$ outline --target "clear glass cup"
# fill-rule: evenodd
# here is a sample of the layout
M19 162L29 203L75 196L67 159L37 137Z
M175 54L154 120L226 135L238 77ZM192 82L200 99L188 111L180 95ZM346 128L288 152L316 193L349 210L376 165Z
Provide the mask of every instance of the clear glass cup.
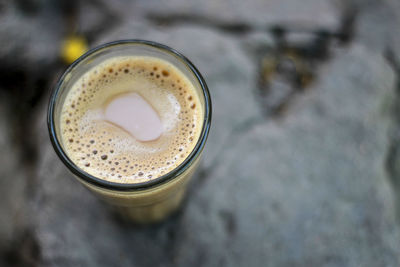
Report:
M96 195L117 209L122 216L136 223L148 223L160 221L178 209L185 195L187 185L193 173L197 167L208 135L211 121L211 99L206 83L200 73L192 63L184 56L170 47L150 41L140 40L121 40L105 44L90 50L73 63L60 78L51 95L48 110L48 126L51 142L57 154L61 160L81 183ZM87 71L108 58L126 55L132 55L157 57L165 60L177 67L191 81L198 93L204 113L203 125L200 136L193 150L180 165L168 173L155 179L140 183L126 184L106 181L87 173L81 169L69 158L64 149L60 134L60 115L67 94L76 80Z

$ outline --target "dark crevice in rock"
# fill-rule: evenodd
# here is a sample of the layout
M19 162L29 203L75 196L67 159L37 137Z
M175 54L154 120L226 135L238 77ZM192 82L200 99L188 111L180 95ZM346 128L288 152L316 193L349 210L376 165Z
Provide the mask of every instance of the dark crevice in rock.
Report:
M21 10L25 15L29 15L36 14L40 8L40 5L38 1L34 0L15 0L15 3L19 10Z
M385 57L387 61L395 72L396 78L395 90L394 95L394 99L392 100L391 111L392 124L389 133L389 143L385 161L385 167L387 176L394 192L396 198L395 203L396 201L397 217L400 223L400 62L397 62L395 53L389 49L385 52Z
M16 267L23 267L28 266L33 267L40 266L41 258L41 252L39 244L36 237L32 231L26 231L20 235L11 245L11 249L4 251L2 256L5 266Z
M228 34L243 35L254 32L262 32L269 33L273 35L280 31L283 32L302 32L310 34L327 34L338 39L343 42L350 40L353 35L354 12L350 10L345 12L344 12L341 25L337 31L333 31L317 27L313 28L300 24L274 24L262 26L252 24L251 22L241 21L231 21L221 20L217 18L203 15L187 13L172 13L168 14L152 13L148 13L146 17L149 22L157 26L164 27L170 27L186 25L196 25L210 28L221 31Z
M158 26L165 27L172 27L178 25L185 25L190 24L213 28L227 33L236 34L245 34L257 29L253 26L245 22L225 22L214 18L202 16L197 14L167 14L149 13L146 18L152 23Z
M356 18L356 13L350 9L344 12L341 21L341 25L337 31L330 31L326 29L307 30L300 27L288 27L277 25L270 30L274 40L274 47L266 47L264 50L260 49L257 51L259 60L258 89L256 95L266 117L279 118L286 114L293 100L300 94L305 92L316 78L319 64L329 59L331 54L332 45L345 45L349 43L354 35L354 25ZM292 34L303 34L305 41L300 42L291 41Z
M46 93L45 89L49 87L50 84L48 74L38 75L33 74L21 69L8 70L4 69L0 69L0 87L2 88L3 94L7 99L7 111L11 124L10 132L11 131L12 141L16 147L19 154L21 166L34 167L36 164L39 154L39 148L35 139L35 125L37 113L43 98ZM28 173L28 177L32 177L32 173ZM28 171L30 168L26 168Z
M236 233L237 229L236 220L234 213L231 211L226 210L222 210L218 213L220 217L228 237L233 238Z
M347 44L351 42L353 39L355 35L355 31L356 19L358 17L358 13L359 13L355 7L351 5L344 9L344 10L342 14L340 27L339 27L338 31L339 35L337 36L339 41L343 44Z

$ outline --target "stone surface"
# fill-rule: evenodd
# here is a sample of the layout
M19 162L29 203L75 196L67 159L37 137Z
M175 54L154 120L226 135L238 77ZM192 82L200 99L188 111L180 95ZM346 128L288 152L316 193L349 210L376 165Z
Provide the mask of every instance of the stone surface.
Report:
M17 150L11 143L12 135L5 130L8 124L5 102L0 99L0 146L2 150L0 177L2 199L0 223L0 251L14 251L0 254L0 265L43 266L370 266L400 266L400 223L395 211L400 197L398 154L400 118L398 114L400 99L398 84L400 77L398 35L399 4L393 0L378 4L373 1L314 1L254 1L240 3L236 1L203 1L201 6L198 2L174 0L160 4L154 1L117 2L107 13L107 3L99 0L82 4L80 14L83 32L91 37L94 45L117 39L139 38L153 40L171 46L184 54L196 65L207 81L213 101L213 122L202 163L190 187L189 197L178 214L161 224L147 227L133 226L122 222L97 199L78 183L56 156L48 139L46 121L46 99L39 102L40 112L31 138L37 146L39 156L33 177L37 179L30 189L31 197L26 196L27 171L20 165ZM301 58L295 60L311 60L315 76L312 84L304 88L288 88L292 85L282 76L285 91L282 96L278 85L266 100L258 96L260 60L282 50L270 32L259 30L259 26L308 25L310 17L315 22L310 29L336 30L343 21L342 15L354 6L357 10L352 37L346 46L334 41L328 46L330 58ZM288 97L285 112L273 116L263 110L264 101L279 102ZM295 30L288 44L298 50L316 36L310 32L304 37ZM112 27L102 31L99 24L118 13L119 17ZM17 231L31 232L27 242L13 234ZM249 25L254 30L232 31L234 25ZM21 227L14 219L19 212L27 220ZM39 255L33 261L25 253ZM93 12L86 18L84 10ZM26 257L18 261L15 257Z
M11 2L3 7L0 18L0 34L2 41L0 48L0 59L2 63L1 67L10 70L14 69L37 73L46 72L56 62L61 44L61 37L66 31L59 9L46 0L44 1L28 1L24 4L19 1ZM30 8L28 2L32 3L35 2ZM24 9L20 6L29 6Z
M200 4L194 0L188 1L174 0L161 3L157 1L149 1L135 2L134 7L137 14L150 14L156 17L166 17L172 19L179 16L186 15L203 18L205 24L215 21L231 23L247 23L256 27L262 27L271 26L277 24L282 25L305 26L309 27L334 28L338 26L339 21L337 11L333 8L332 1L322 0L324 1L312 0L308 0L300 2L293 0L282 2L278 0L266 1L261 0L245 1L230 0L214 1L210 0L204 1ZM313 14L312 19L309 14Z
M28 227L29 223L26 219L27 209L26 203L28 199L27 194L29 180L24 170L20 168L19 163L18 155L16 152L15 144L11 136L12 132L9 126L11 117L9 112L5 107L6 104L4 94L0 93L0 152L0 160L1 164L0 171L0 186L1 190L0 213L0 251L4 251L9 252L13 250L13 245L23 234L24 229ZM2 265L3 260L0 256L0 264Z
M235 144L221 154L225 162L217 166L200 190L196 191L184 215L184 224L188 227L182 235L179 258L181 266L195 265L201 262L200 266L260 266L267 262L272 266L358 266L362 260L362 266L397 266L400 262L398 252L400 248L399 230L394 217L392 192L385 177L383 165L387 141L384 129L388 128L388 121L381 112L384 98L391 96L394 78L392 71L379 55L372 56L370 51L361 46L355 46L346 51L338 53L335 58L322 72L323 78L312 88L312 92L298 100L286 118L279 122L273 121L260 122L230 142Z

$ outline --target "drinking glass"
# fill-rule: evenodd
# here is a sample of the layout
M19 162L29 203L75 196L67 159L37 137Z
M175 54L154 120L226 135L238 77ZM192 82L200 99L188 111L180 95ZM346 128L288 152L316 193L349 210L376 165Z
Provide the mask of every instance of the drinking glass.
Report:
M160 221L164 219L179 208L185 195L188 183L197 167L208 136L211 120L211 98L205 81L195 66L184 56L172 48L155 42L142 40L120 40L101 45L92 49L79 58L66 70L57 83L52 92L49 103L47 120L50 138L55 151L61 160L78 180L93 193L112 206L124 217L136 223L148 223ZM60 123L61 111L68 93L76 81L89 70L107 59L121 56L149 56L163 59L177 67L191 82L198 93L204 116L200 135L194 148L182 163L170 172L157 178L144 182L127 184L107 181L94 176L82 170L68 157L61 139Z

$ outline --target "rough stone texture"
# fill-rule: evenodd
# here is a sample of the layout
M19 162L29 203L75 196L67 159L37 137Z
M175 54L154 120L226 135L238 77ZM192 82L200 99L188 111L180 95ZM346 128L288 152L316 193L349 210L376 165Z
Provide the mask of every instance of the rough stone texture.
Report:
M158 1L146 1L136 2L134 6L138 12L137 14L152 14L156 16L167 17L172 17L186 14L201 17L210 22L216 20L231 23L243 22L257 27L263 27L278 24L285 24L301 26L329 28L333 28L337 27L339 22L336 10L333 7L331 1L324 0L320 1L316 0L308 0L300 2L295 0L286 1L283 4L280 0L265 1L261 0L247 1L230 0L214 1L210 0L204 1L200 4L196 0L186 1L174 0L161 3ZM312 19L309 14L313 14Z
M9 126L10 122L10 115L5 106L6 97L0 91L0 152L0 160L1 164L0 171L0 186L1 190L0 213L0 250L3 254L12 253L14 244L22 237L30 222L27 219L27 207L26 203L28 199L27 194L29 180L24 170L20 168L19 163L18 155L16 151L15 145L11 137L11 131ZM0 265L4 266L3 259L4 258L0 257Z
M116 39L138 38L154 40L175 48L187 56L201 71L209 86L213 102L213 124L202 162L189 191L190 195L180 213L161 224L147 227L137 227L120 222L107 208L76 181L55 155L48 139L45 117L47 100L39 102L40 112L32 138L37 145L39 158L33 175L37 180L32 187L33 199L24 195L26 172L9 181L9 173L19 174L18 159L8 141L12 137L6 131L8 120L0 120L0 147L8 156L1 155L0 188L16 188L8 192L1 190L4 201L0 208L5 217L0 217L0 250L9 243L22 248L10 232L17 230L9 214L15 214L22 202L24 216L29 215L28 225L23 226L32 233L28 254L38 254L38 260L11 261L8 253L3 265L16 262L39 266L369 266L400 266L400 227L395 210L400 210L399 155L400 100L399 89L400 69L398 37L399 4L393 0L378 4L372 1L322 1L288 1L285 5L280 1L252 1L248 2L208 1L199 2L173 0L161 5L154 1L138 1L128 4L118 0L110 13L93 10L96 0L81 5L80 19L84 20L83 10L94 11L83 25L84 32L92 36L94 45ZM253 27L277 25L305 25L311 16L315 22L311 29L337 30L342 21L342 15L353 7L357 9L353 35L346 46L333 41L329 48L331 52L327 59L313 58L315 81L305 89L292 88L286 111L272 117L262 109L265 100L258 96L260 59L279 51L275 37L268 31L255 30L235 32L225 25L241 24ZM111 30L99 32L99 21L116 13L122 17ZM289 41L295 48L315 37L311 32L304 38L295 31ZM3 107L6 103L0 102L0 118L6 118ZM181 14L198 16L191 20ZM14 248L13 258L19 255Z
M61 36L66 31L65 26L62 20L62 16L56 6L50 3L52 1L44 0L45 1L26 1L26 4L22 4L23 1L14 1L4 6L1 11L0 22L0 34L2 42L0 49L0 59L2 63L2 68L8 68L28 71L37 73L49 70L50 66L53 66L58 57L58 50L61 44ZM25 8L18 8L18 6L28 6ZM30 2L32 5L27 4Z
M323 77L307 96L301 97L292 109L291 114L281 122L267 121L259 123L232 141L236 145L225 150L220 156L224 158L224 163L217 166L201 189L197 191L190 202L184 217L184 224L188 226L182 238L179 257L181 266L194 265L201 262L203 266L259 266L266 262L274 266L358 266L361 261L363 266L397 266L400 262L398 252L400 247L399 232L394 218L392 193L385 178L383 166L387 142L385 130L388 124L380 110L384 98L390 96L393 84L393 73L380 56L373 56L364 47L354 46L348 51L339 53L333 61L322 72ZM200 250L191 250L193 246Z
M8 194L2 197L0 209L3 216L0 217L0 242L11 241L11 237L14 231L13 228L14 221L18 208L22 204L20 200L21 195L23 195L24 186L23 185L24 181L18 173L14 173L14 169L16 168L17 159L13 149L13 144L10 142L9 131L7 131L8 115L5 110L3 100L0 106L0 126L2 130L0 133L0 137L1 159L2 167L0 170L0 178L1 188L8 187Z

